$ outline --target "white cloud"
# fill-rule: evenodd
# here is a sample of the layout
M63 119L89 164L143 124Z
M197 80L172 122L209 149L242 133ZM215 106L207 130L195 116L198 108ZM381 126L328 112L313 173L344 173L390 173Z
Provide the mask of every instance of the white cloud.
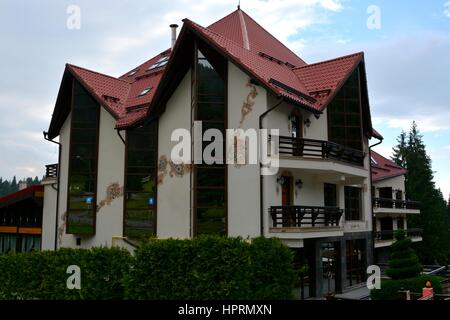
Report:
M444 15L445 15L450 18L450 1L449 1L445 3L444 4Z

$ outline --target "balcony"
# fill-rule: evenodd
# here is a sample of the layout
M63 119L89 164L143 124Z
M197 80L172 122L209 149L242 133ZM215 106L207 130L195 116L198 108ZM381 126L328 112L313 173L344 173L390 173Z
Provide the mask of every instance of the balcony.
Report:
M45 178L49 179L56 178L57 178L58 170L58 164L50 164L45 166L46 168Z
M365 155L365 153L359 150L354 149L332 142L328 141L300 138L289 137L285 136L279 136L279 155L287 155L295 157L300 157L314 159L335 160L359 166L363 166ZM270 141L273 137L269 136Z
M376 242L387 241L393 241L395 238L395 231L393 230L384 230L380 231L375 231L374 233L374 237ZM422 229L416 228L406 229L406 235L414 241L421 241L422 233Z
M375 198L374 197L373 202L374 209L395 209L404 211L405 210L417 211L417 214L420 209L420 202L407 200L402 200L383 198ZM383 212L387 210L376 210L379 212L383 211Z
M270 217L271 216L274 228L322 228L339 227L339 222L344 210L334 207L325 207L303 206L273 206L269 208Z

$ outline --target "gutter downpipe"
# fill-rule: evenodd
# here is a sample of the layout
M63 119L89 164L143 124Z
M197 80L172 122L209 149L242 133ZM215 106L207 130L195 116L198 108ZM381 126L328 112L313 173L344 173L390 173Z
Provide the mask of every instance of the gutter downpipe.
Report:
M372 259L374 260L375 248L375 240L376 220L374 216L374 212L372 194L372 188L373 184L372 177L372 158L371 154L372 148L376 146L381 144L383 142L383 138L378 140L380 141L372 145L369 145L369 163L370 173L369 171L370 177L370 193L371 205L372 225L372 232L373 250ZM376 261L371 261L373 263Z
M260 162L260 236L264 238L264 214L263 203L264 205L263 196L263 185L264 179L261 173L262 165ZM268 114L279 106L285 100L279 97L278 96L279 101L273 106L267 110L259 116L259 129L261 133L263 118L268 115Z
M61 152L62 147L61 143L48 138L48 132L44 131L43 130L44 139L50 142L58 145L58 155L57 176L57 189L56 212L55 227L54 248L55 252L57 249L57 241L58 233L59 203L60 194L59 190L60 184L60 172Z

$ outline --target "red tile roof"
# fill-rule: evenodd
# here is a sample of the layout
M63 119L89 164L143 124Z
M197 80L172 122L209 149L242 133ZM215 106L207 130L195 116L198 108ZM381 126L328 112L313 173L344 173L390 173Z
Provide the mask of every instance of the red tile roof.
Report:
M307 89L308 94L317 99L316 108L320 109L327 104L334 95L337 89L339 89L364 57L363 53L358 53L349 55L322 62L311 64L294 69L293 71L303 83Z
M35 185L24 189L7 195L3 197L0 197L0 207L2 207L16 203L25 199L30 198L35 196L40 197L42 197L42 193L44 192L44 186L40 185ZM38 193L40 194L35 194Z
M301 59L259 25L242 10L238 9L222 19L205 28L185 18L183 28L187 28L229 57L234 62L250 74L275 94L281 96L314 112L320 112L351 73L363 59L363 54L359 53L323 62L308 65ZM168 49L121 76L116 78L68 64L67 68L86 88L117 120L116 128L125 128L136 123L151 113L150 107L164 73L166 66L151 71L147 69L162 57L170 55L172 50ZM149 86L153 89L146 95L139 98L139 93Z
M389 178L400 176L406 174L407 170L398 165L392 161L382 156L374 151L371 151L371 155L372 157L371 161L372 167L372 180L377 181Z
M207 27L210 30L222 35L226 38L231 40L240 46L246 48L254 53L258 54L261 52L298 67L306 64L304 61L273 36L243 11L239 9L230 14Z

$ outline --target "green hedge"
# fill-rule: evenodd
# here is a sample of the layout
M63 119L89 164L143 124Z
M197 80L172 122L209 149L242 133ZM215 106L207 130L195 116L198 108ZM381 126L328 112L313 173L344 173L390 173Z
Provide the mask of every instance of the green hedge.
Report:
M130 299L212 299L293 299L294 281L293 257L290 250L277 239L258 238L249 243L238 238L212 237L200 237L192 240L150 240L143 244L136 250L132 268L126 279L126 296Z
M124 299L123 276L128 272L131 261L131 256L126 250L115 248L94 248L89 250L77 249L61 249L57 251L44 251L40 252L0 254L0 299L49 299L54 300L99 299ZM66 273L67 267L71 265L78 265L81 270L81 290L68 290L66 284L67 280L70 275Z
M371 296L372 300L400 300L401 298L399 292L401 290L409 290L414 293L422 293L422 289L424 288L427 281L430 281L435 293L442 293L442 289L441 282L443 278L437 276L427 275L421 275L421 276L414 278L399 280L383 280L381 283L381 289L377 289L371 290Z
M132 257L126 250L115 248L72 249L14 254L0 254L0 299L49 299L64 300L87 299L267 299L293 299L294 273L292 252L277 239L257 238L250 243L239 238L209 237L200 237L192 240L149 240L140 244ZM68 265L78 265L81 270L81 290L70 290L66 288L66 282L69 276L66 272Z

